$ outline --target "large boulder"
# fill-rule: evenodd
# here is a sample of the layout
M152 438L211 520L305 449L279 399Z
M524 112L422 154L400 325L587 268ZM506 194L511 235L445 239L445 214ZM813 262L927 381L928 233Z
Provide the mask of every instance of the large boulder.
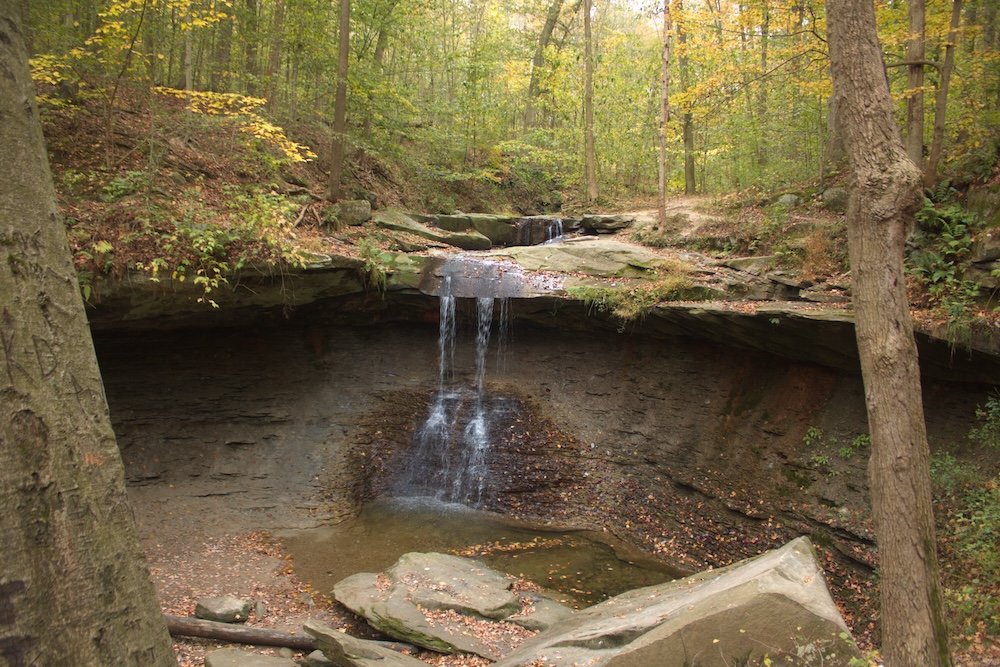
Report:
M515 646L533 633L569 616L572 611L542 594L520 590L515 579L468 559L437 553L410 553L402 556L392 567L380 574L364 573L353 575L336 584L333 593L335 599L356 613L366 618L372 626L397 639L445 653L471 653L494 660L511 651Z
M366 222L372 218L372 206L370 201L363 199L358 200L347 200L337 203L333 208L333 213L341 224L345 224L351 226L359 226Z
M496 251L492 254L509 257L526 270L537 271L550 271L564 273L581 273L596 277L652 277L658 267L668 266L669 262L655 253L641 247L609 239L585 237L548 245L514 247Z
M418 236L450 245L467 250L489 250L492 246L490 239L473 230L461 232L452 232L442 229L432 228L415 220L411 217L397 210L384 210L376 213L373 218L377 226L387 229L411 233Z
M314 638L317 646L329 663L341 667L426 667L425 663L414 658L382 646L376 642L356 638L314 620L309 620L303 626L305 631Z
M627 592L578 613L528 641L494 667L523 667L539 664L555 667L578 665L617 667L679 667L690 665L717 667L745 664L849 666L851 659L861 655L825 586L822 573L808 539L799 538L781 548L720 570L705 572L680 580Z

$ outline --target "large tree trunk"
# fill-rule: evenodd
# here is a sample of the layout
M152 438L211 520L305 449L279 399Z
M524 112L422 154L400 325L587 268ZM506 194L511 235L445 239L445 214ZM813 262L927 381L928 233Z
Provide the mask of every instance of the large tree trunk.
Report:
M339 0L339 21L337 85L336 89L334 113L333 140L330 174L328 183L327 198L334 202L339 200L346 147L346 113L348 65L350 42L350 0Z
M0 138L5 157L0 163L0 345L0 551L0 659L6 665L173 665L176 660L148 576L125 492L123 468L109 420L107 404L64 231L58 213L28 70L26 52L13 1L0 2Z
M831 67L839 122L853 176L853 190L848 213L848 229L858 347L864 381L872 449L869 470L874 519L880 559L883 656L888 667L938 667L950 664L938 571L928 463L929 454L923 415L919 371L903 271L904 242L918 202L920 171L907 156L894 119L893 106L875 28L874 8L870 0L827 0Z
M599 195L597 178L596 151L594 135L593 88L593 44L591 22L592 0L584 0L583 7L584 11L585 55L584 98L583 104L584 116L585 169L586 199L589 204L596 201Z
M924 103L922 88L924 84L924 35L925 31L924 0L909 0L909 27L910 35L907 51L909 96L907 98L907 136L906 151L912 162L920 168L923 160Z
M658 216L661 224L666 224L667 176L667 130L670 117L669 95L670 81L669 67L671 56L671 26L670 7L669 0L664 3L662 28L663 32L663 40L661 70L662 87L661 94L661 109L658 133Z
M953 0L950 28L945 49L945 54L936 95L935 109L932 141L928 160L925 166L924 183L927 187L933 187L936 182L939 162L942 154L950 79L954 68L955 54L961 16L962 0Z
M535 103L539 93L539 79L541 70L544 66L545 58L545 51L550 41L552 34L561 12L563 0L553 0L549 7L539 38L533 58L523 123L525 130L529 130L535 126L536 120L536 112Z

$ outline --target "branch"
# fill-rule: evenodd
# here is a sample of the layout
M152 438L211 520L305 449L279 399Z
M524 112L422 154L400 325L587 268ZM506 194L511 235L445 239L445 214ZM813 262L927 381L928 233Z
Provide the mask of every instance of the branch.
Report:
M914 61L903 61L891 63L888 63L884 66L887 68L904 67L920 65L921 66L930 66L940 71L941 67L938 63L932 61L920 60Z

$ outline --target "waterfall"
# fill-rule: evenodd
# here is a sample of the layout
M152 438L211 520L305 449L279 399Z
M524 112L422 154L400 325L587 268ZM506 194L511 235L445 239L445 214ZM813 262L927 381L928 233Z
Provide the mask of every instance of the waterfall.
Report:
M456 299L450 292L450 284L446 278L444 292L439 298L439 337L438 341L439 383L431 402L424 422L417 431L408 459L403 464L405 471L396 484L397 493L416 496L432 496L440 500L478 506L490 492L488 486L491 440L491 417L495 410L486 391L487 361L494 318L495 299L491 297L476 297L475 374L471 385L456 385L455 359L456 337ZM509 311L507 299L500 302L497 344L498 359L502 358L504 343L509 331Z
M562 219L558 218L551 222L550 222L546 229L546 239L545 244L557 242L562 240L564 234L563 223Z

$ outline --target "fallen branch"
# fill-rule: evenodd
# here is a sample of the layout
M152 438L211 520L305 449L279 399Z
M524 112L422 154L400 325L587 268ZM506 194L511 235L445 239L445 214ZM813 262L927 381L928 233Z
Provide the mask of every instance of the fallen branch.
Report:
M204 620L191 617L186 617L163 614L170 636L185 636L221 640L236 643L266 646L286 647L295 650L309 652L317 649L313 638L307 635L299 635L281 631Z

